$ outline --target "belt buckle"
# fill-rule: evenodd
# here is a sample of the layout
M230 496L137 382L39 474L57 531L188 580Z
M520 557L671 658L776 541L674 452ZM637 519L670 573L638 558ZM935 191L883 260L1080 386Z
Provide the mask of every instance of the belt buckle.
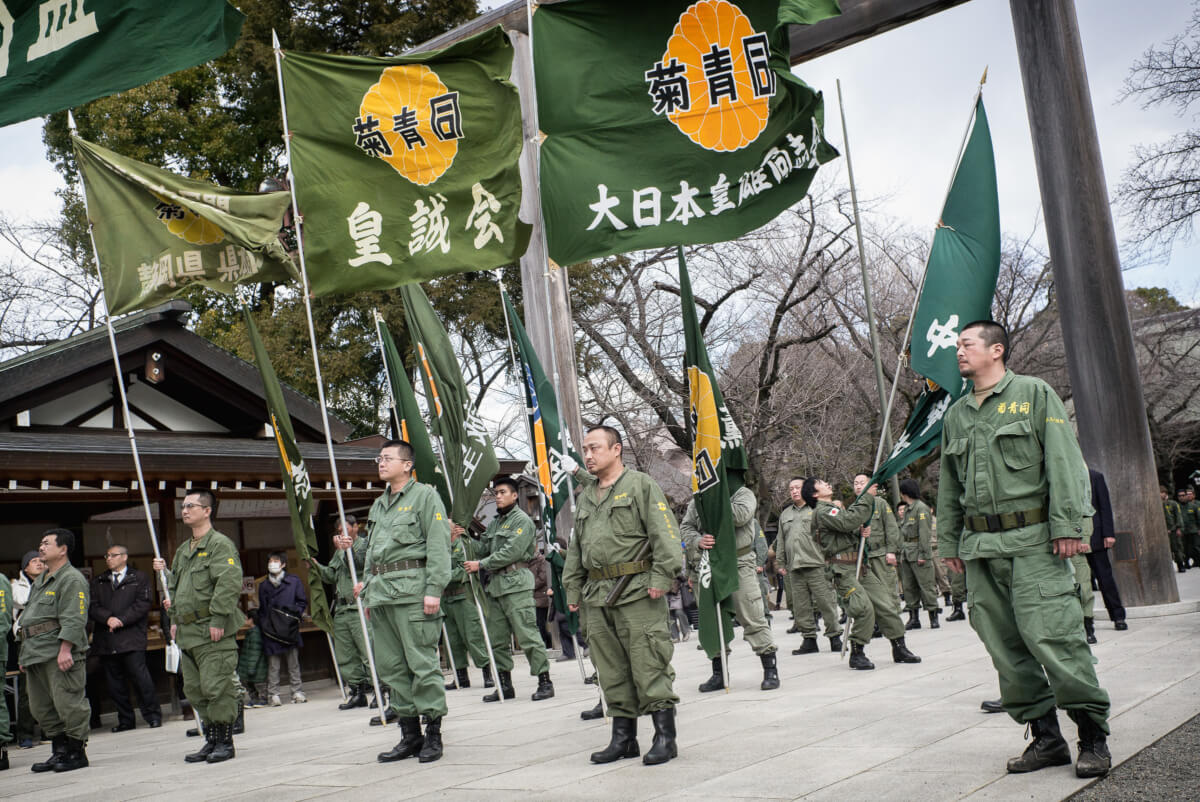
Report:
M1002 531L1002 525L1000 516L995 514L985 514L984 518L987 524L988 530L990 532L995 532Z
M1017 511L1014 515L1015 519L1017 523L1018 527L1024 527L1026 524L1026 516L1025 511Z

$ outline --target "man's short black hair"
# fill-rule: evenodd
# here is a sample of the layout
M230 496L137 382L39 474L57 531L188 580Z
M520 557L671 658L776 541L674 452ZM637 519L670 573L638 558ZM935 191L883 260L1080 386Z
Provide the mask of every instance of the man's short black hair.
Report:
M602 431L606 433L609 446L618 445L622 445L622 437L619 431L613 427L601 424L590 427L587 431L587 434L597 431Z
M494 480L492 486L494 490L502 486L508 486L516 494L519 490L518 482L510 477L502 477Z
M804 478L804 483L801 490L802 499L810 507L815 507L817 503L817 498L815 489L817 478L813 477Z
M918 480L911 478L903 479L899 484L900 493L904 496L915 499L920 499L920 486Z
M202 488L195 488L185 491L185 498L190 495L194 495L199 497L200 503L204 506L210 508L210 519L215 519L217 515L217 511L218 503L215 494L210 490Z
M414 451L412 447L407 441L403 440L389 439L381 446L381 451L388 448L398 448L399 456L402 460L412 461L414 457Z
M969 322L961 328L963 334L969 329L975 328L980 330L980 337L989 346L999 344L1003 347L1002 362L1006 364L1010 356L1010 344L1008 332L1002 325L992 320L981 320Z
M268 561L274 559L278 559L281 564L286 568L287 564L287 556L286 552L280 551L273 551L268 556Z
M75 548L75 536L72 531L64 528L55 528L44 531L42 535L43 540L48 535L55 535L57 547L67 547L68 553Z

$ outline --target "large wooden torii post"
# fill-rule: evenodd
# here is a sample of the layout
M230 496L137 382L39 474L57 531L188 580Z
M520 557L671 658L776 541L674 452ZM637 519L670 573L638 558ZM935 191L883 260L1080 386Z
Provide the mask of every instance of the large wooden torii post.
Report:
M1118 254L1073 0L1010 0L1037 166L1081 445L1088 464L1106 474L1118 533L1114 564L1126 605L1134 606L1178 602L1178 592L1157 493L1157 478L1130 323L1125 304ZM842 15L811 26L792 26L790 33L793 66L963 3L968 0L841 0ZM555 358L565 377L574 359L569 305L564 282L552 283L548 309L541 281L547 258L539 243L521 261L528 330L535 349L546 366ZM420 46L417 50L436 49L495 25L527 35L526 0L514 0ZM569 380L558 385L564 418L576 437L580 430L578 396ZM530 75L527 48L518 48L516 72L523 85ZM541 208L535 184L526 183L526 209ZM526 147L522 160L536 159L536 148ZM533 163L523 165L523 175L534 175ZM545 6L558 0L540 0Z

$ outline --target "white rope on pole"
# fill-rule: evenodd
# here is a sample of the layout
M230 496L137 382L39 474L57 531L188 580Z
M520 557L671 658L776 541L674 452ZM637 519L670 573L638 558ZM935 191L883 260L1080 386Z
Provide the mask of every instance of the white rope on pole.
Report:
M327 452L338 512L339 526L345 526L346 516L334 451L320 365L311 304L311 296L306 267L303 242L303 217L298 206L294 179L288 181L294 213L305 310ZM363 633L373 685L379 706L381 724L386 724L386 714L366 616L360 596L356 592L355 602ZM289 174L292 170L292 158L281 65L283 55L277 35L273 29L272 36L279 86L285 147ZM359 584L353 555L349 554L346 561L355 587Z

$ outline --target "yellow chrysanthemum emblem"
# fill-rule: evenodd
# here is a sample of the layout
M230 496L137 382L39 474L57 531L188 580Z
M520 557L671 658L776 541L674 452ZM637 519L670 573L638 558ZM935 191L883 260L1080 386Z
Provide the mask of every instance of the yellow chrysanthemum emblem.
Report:
M154 210L157 218L173 235L191 244L198 245L208 245L220 243L225 239L225 235L219 227L183 206L156 195L159 201Z
M370 87L363 97L353 128L356 144L363 152L386 162L401 175L416 185L427 186L435 182L451 167L458 150L458 140L463 138L463 125L458 92L450 91L433 70L424 65L399 65L384 69L378 82Z

